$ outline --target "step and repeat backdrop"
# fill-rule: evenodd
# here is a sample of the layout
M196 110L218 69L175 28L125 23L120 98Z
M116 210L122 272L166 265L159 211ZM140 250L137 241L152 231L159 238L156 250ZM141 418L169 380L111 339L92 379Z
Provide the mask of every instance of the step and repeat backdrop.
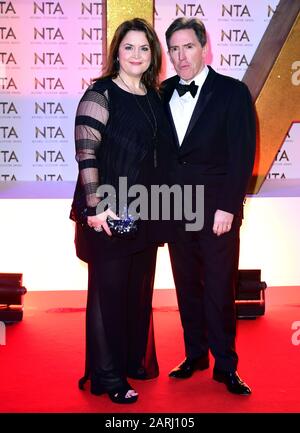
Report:
M0 2L0 181L9 183L18 181L53 182L72 181L76 179L77 170L74 154L74 117L79 99L92 80L101 74L105 57L103 50L103 37L105 33L102 2L73 0L47 1L14 0ZM170 0L156 0L155 5L155 26L165 52L162 79L174 74L166 52L164 32L173 19L182 16L199 18L205 23L209 37L209 52L206 61L220 73L242 79L254 53L275 11L279 0L253 0L236 2L215 0L204 0L193 3ZM267 177L273 179L299 179L300 155L300 123L295 123L287 133L286 139L274 162Z

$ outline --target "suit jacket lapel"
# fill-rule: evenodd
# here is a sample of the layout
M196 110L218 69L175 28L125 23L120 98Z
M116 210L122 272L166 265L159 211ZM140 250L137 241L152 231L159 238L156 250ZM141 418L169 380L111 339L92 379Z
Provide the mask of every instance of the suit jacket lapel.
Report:
M167 103L166 111L167 110L168 117L170 121L171 128L173 133L174 141L176 145L177 148L181 147L180 146L180 145L178 137L177 132L173 118L169 103L168 105Z
M179 76L173 76L169 81L167 85L162 89L163 93L163 98L165 107L170 123L174 138L174 141L178 150L180 146L177 133L175 125L170 107L169 103L174 91L176 86L179 81Z
M201 89L199 97L194 110L187 129L182 145L183 145L186 139L195 125L210 100L213 93L213 82L216 75L215 71L209 66L209 72L205 81Z

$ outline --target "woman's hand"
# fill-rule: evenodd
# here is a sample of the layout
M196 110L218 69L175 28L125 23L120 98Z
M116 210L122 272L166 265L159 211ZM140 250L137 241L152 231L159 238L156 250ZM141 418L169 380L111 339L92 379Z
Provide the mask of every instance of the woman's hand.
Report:
M101 213L94 216L88 216L87 221L88 225L92 228L94 228L94 230L99 232L103 230L110 236L112 236L112 234L106 220L108 216L112 218L113 219L121 219L110 209L109 209L104 212Z

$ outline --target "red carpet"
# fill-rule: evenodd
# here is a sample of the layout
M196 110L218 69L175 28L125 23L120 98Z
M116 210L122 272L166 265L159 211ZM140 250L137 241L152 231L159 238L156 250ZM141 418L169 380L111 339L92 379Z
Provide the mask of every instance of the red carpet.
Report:
M111 413L115 412L134 413L150 412L159 413L280 412L300 412L300 400L299 396L300 382L299 368L300 362L300 345L292 344L292 322L300 320L300 287L278 287L266 289L266 316L253 320L238 320L238 330L237 347L240 358L239 373L253 389L253 394L249 397L242 397L229 394L224 385L212 381L213 358L209 370L198 372L190 379L182 381L168 378L168 371L184 358L181 326L173 290L155 290L154 316L158 357L160 365L160 377L147 382L131 381L135 388L139 391L140 397L136 404L125 406L112 404L107 396L93 396L88 391L82 392L77 387L77 381L84 369L84 320L85 292L29 292L25 297L24 321L6 326L6 346L0 346L0 413L34 412Z

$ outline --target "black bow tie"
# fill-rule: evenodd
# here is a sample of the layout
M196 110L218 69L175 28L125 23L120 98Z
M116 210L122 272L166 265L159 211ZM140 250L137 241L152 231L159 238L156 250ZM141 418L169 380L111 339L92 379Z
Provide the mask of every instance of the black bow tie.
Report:
M186 92L190 92L194 99L197 93L198 87L195 83L195 81L193 81L188 85L178 83L176 87L176 89L180 97L184 95Z

